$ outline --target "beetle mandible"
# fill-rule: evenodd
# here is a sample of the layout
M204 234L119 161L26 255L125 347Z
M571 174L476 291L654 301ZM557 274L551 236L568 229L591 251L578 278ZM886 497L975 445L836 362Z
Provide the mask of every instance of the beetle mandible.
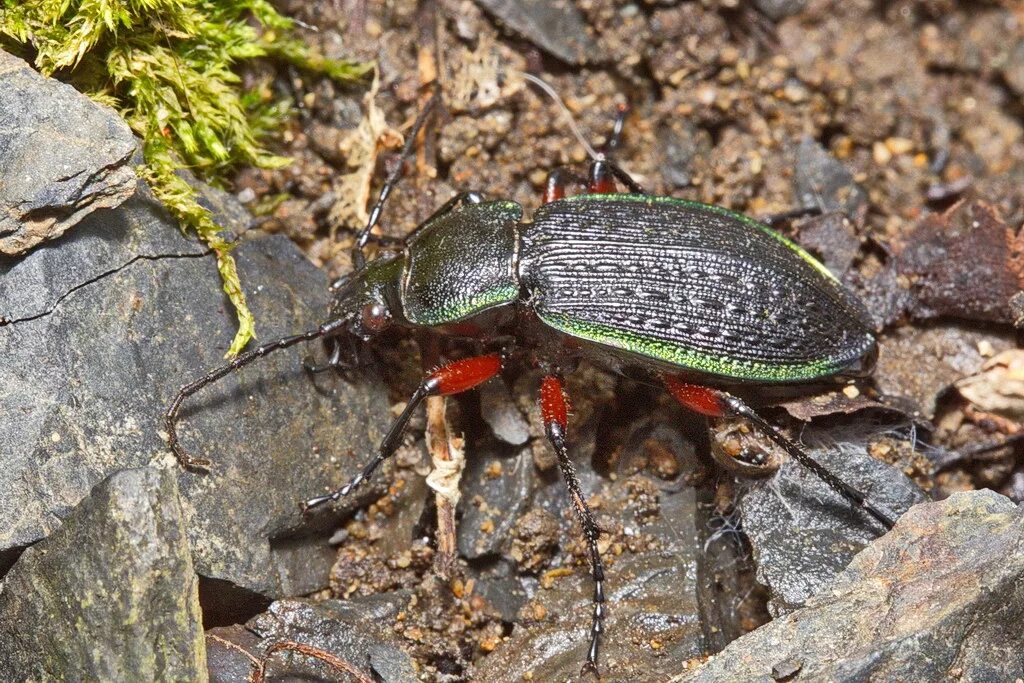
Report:
M751 385L806 383L867 374L874 364L876 342L866 310L856 297L810 254L763 223L716 206L649 194L606 154L597 154L590 165L586 193L567 196L564 176L558 169L549 175L541 205L526 224L520 204L506 200L487 200L478 192L457 193L406 238L401 251L366 262L364 248L401 173L402 162L390 173L353 250L354 273L338 284L328 320L319 327L260 346L182 387L165 415L169 446L185 467L204 470L210 463L190 457L178 440L175 423L183 400L198 390L272 352L317 339L325 340L329 361L315 371L345 366L345 350L393 325L451 331L499 346L488 353L451 362L426 375L386 434L375 455L351 481L330 494L308 499L306 509L340 499L364 482L397 449L412 414L428 396L459 394L497 376L511 356L525 357L544 372L538 393L544 426L587 543L594 589L590 641L585 668L595 670L605 611L604 570L598 548L599 528L584 496L567 450L568 405L562 378L584 359L616 372L642 373L661 383L684 407L702 415L743 417L850 502L890 529L895 518L811 457L729 390ZM440 97L436 92L417 116L400 156L404 162ZM613 150L621 134L625 110L620 110L607 151ZM617 192L616 180L626 186L628 193Z

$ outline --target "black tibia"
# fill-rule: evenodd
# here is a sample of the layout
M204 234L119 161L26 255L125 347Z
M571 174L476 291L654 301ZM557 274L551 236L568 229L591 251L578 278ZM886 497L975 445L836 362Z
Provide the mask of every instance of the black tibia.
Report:
M346 496L368 479L381 464L396 451L401 443L403 435L413 413L427 397L438 394L449 395L460 393L471 389L498 373L501 367L498 354L488 354L483 356L472 357L452 362L428 374L422 381L411 397L402 413L395 419L381 443L375 456L345 485L329 494L308 499L303 505L306 510L334 501Z
M402 437L414 411L427 397L437 393L440 385L436 379L427 378L420 384L407 403L405 408L392 424L382 441L375 456L345 485L329 494L312 498L306 501L303 506L306 511L329 502L336 501L346 496L367 480L382 463L396 451L401 443Z
M317 374L331 370L348 367L348 363L342 360L342 344L336 337L325 341L331 343L330 350L327 361L321 365L317 365L308 359L303 361L303 365L304 369L312 374Z
M560 469L578 519L586 539L590 555L592 579L594 583L593 610L591 629L591 640L584 670L596 671L600 635L603 631L603 622L605 614L604 575L604 570L598 547L600 531L593 514L586 502L573 464L569 458L565 442L565 434L562 425L554 421L546 422L546 434L556 453Z
M887 529L891 529L895 524L895 517L890 513L878 507L869 501L865 495L841 479L816 460L798 445L787 438L740 399L723 391L716 391L728 412L735 416L741 417L749 421L783 449L798 462L821 479L830 487L856 507L861 508Z
M366 263L364 250L373 228L378 222L382 213L385 203L402 175L404 163L411 155L417 138L433 111L438 106L440 99L440 92L436 90L419 113L406 137L405 143L399 157L398 163L385 180L377 200L371 210L367 223L359 233L354 244L352 258L355 270L361 269Z
M241 354L230 362L209 372L192 383L182 386L165 416L165 425L168 436L168 443L181 464L188 469L207 470L211 464L209 460L194 458L187 453L180 444L176 432L176 425L180 408L184 400L202 388L215 382L227 375L270 353L301 343L324 337L336 332L346 323L340 319L327 322L316 329L299 334L282 338L263 345L251 351Z

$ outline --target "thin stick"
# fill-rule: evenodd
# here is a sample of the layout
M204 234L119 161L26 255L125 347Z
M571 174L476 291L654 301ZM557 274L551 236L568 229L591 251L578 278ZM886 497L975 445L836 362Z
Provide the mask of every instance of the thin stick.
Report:
M462 447L453 441L446 420L446 398L438 396L427 399L426 412L427 416L426 439L434 468L427 482L435 492L437 515L437 552L434 563L434 572L445 580L449 579L456 560L457 546L456 506L459 499L459 484L465 460Z

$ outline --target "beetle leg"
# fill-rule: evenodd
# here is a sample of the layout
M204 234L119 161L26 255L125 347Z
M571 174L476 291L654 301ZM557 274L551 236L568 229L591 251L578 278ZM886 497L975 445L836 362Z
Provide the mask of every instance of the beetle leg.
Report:
M593 514L586 502L573 464L568 455L565 439L567 425L568 407L561 379L554 375L547 375L542 379L540 393L540 407L547 437L556 453L560 469L575 511L587 541L591 563L591 571L594 587L591 638L585 670L591 670L596 672L599 640L603 627L605 597L603 588L604 570L598 546L600 531Z
M606 157L613 157L621 142L625 121L628 116L630 109L628 104L623 103L618 106L612 132L602 151Z
M612 194L616 192L616 187L609 161L602 159L593 161L590 165L587 190L589 194Z
M588 194L610 194L616 192L615 178L625 184L632 193L641 194L647 194L643 187L638 184L633 178L614 162L608 159L594 160L590 165L588 184Z
M317 365L308 359L303 361L303 366L305 370L311 374L317 374L337 368L343 365L341 358L342 350L341 345L335 337L324 341L332 342L330 355L325 363L321 365Z
M410 398L401 414L395 419L381 443L375 456L346 484L332 493L307 500L304 505L305 511L346 496L369 478L380 464L393 454L399 446L405 429L414 411L428 396L457 394L473 388L498 374L503 366L502 353L493 353L485 355L471 357L452 362L428 374Z
M364 250L373 228L378 223L385 204L392 191L397 184L402 174L404 163L411 155L416 139L440 100L440 91L438 90L431 96L417 116L407 136L397 164L388 176L370 212L367 223L357 235L353 248L352 259L355 270L359 270L365 265L366 261Z
M726 392L683 382L677 378L665 377L664 381L670 393L684 406L694 411L708 416L719 417L727 415L741 417L749 421L802 465L812 472L855 507L862 509L887 529L891 529L895 524L894 516L869 502L866 496L830 471L799 446L787 438L740 399Z

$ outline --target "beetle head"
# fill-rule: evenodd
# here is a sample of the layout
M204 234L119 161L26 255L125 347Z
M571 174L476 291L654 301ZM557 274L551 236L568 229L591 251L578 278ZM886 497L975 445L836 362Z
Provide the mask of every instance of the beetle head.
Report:
M401 323L405 320L399 295L400 281L404 260L403 256L391 256L377 259L367 264L362 268L332 285L334 296L331 308L331 320L344 322L337 333L323 339L330 366L350 367L359 365L360 350L372 339L395 323Z

